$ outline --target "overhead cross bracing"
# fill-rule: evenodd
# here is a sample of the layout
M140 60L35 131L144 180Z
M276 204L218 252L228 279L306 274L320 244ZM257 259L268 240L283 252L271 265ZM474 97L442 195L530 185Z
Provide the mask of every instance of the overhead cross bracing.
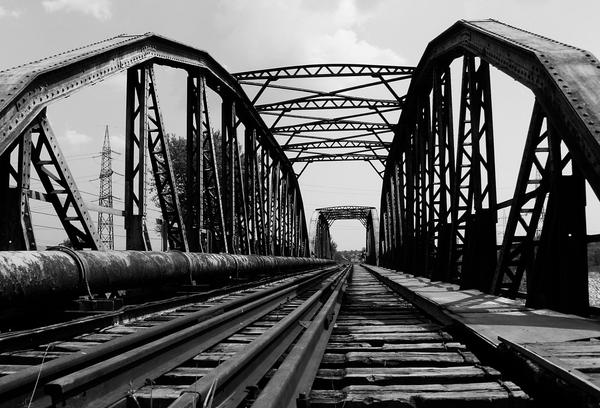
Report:
M234 75L252 98L256 109L266 122L294 166L296 172L299 177L310 163L329 161L363 161L369 163L381 177L393 136L394 128L404 103L406 89L413 72L413 67L399 66L354 64L311 64L241 72Z

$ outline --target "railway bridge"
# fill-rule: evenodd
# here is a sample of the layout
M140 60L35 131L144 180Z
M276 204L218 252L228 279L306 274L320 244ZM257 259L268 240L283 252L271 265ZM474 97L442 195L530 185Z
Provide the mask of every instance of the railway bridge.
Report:
M587 233L586 193L600 194L600 62L590 52L493 20L459 21L430 42L416 66L341 64L300 65L230 73L207 53L155 34L123 35L0 71L0 407L380 407L596 405L600 402L600 314L589 302L588 246L598 238ZM126 74L124 177L122 209L85 200L51 123L52 104L121 73ZM305 168L326 161L367 161L383 182L379 208L348 203L316 209L308 226L300 186ZM520 163L510 199L498 201L497 177L505 170L495 156L493 72L514 79L534 97L529 125L511 159ZM185 74L185 157L174 157L160 104L156 68L173 68ZM336 264L332 259L330 225L339 219L356 219L365 227L366 265ZM45 248L38 242L33 205L39 201L52 210L70 244ZM91 213L123 219L124 247L114 251ZM163 251L153 250L149 221L147 184L152 184L162 223ZM339 88L321 90L322 81L341 80ZM177 170L176 160L185 162L184 171Z

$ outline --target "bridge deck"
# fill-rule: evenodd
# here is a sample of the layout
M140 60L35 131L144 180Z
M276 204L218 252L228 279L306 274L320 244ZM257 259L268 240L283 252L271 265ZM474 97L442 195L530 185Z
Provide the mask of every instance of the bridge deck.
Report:
M527 360L533 362L544 370L549 371L576 387L600 395L600 324L598 320L557 312L546 309L530 309L517 301L506 298L485 294L477 290L460 290L458 285L441 282L433 282L428 279L383 268L368 266L390 281L403 296L447 324L462 328L474 335L494 349L507 347Z

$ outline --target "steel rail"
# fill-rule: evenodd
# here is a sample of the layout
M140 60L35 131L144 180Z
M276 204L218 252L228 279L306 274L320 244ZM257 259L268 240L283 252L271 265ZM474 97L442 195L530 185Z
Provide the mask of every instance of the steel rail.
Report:
M102 407L115 402L127 396L130 391L144 385L147 379L153 379L169 371L245 327L276 308L309 287L315 285L338 268L334 267L323 270L300 279L296 284L272 288L269 294L264 291L253 294L253 302L245 302L237 307L213 316L209 319L141 345L82 369L45 384L45 392L51 396L53 405L67 405L71 407Z
M205 322L223 315L232 311L238 311L251 304L255 304L285 291L290 292L296 289L302 285L306 285L321 279L324 274L331 273L335 267L306 274L282 285L261 290L248 295L189 314L161 324L88 349L83 352L66 356L47 362L42 366L32 366L11 375L0 378L0 407L11 407L19 406L30 397L36 383L43 384L72 372L136 348L148 343L196 325L200 322ZM41 401L40 406L50 405L50 399L43 394L39 386L33 398Z
M203 377L187 388L178 399L170 404L168 408L195 408L204 403L210 396L211 388L216 384L213 397L213 403L221 408L235 408L242 402L247 395L246 389L260 381L304 329L301 322L313 320L316 313L322 314L323 304L327 305L332 297L337 298L341 288L349 275L348 267L330 280L328 284L315 293L300 306L287 316L252 342L243 352L236 355L214 369L210 374Z
M290 278L311 272L317 268L289 274L272 276L249 282L212 289L200 292L189 293L173 297L137 304L127 305L116 311L109 311L99 314L84 317L32 329L0 333L0 350L6 351L33 347L40 344L60 340L124 321L148 314L194 302L204 301L214 297L263 285L279 280Z
M256 401L252 404L253 408L296 408L296 399L308 395L311 385L314 380L341 307L342 299L346 286L344 281L333 292L323 307L312 321L309 326L278 368L276 372L259 395Z

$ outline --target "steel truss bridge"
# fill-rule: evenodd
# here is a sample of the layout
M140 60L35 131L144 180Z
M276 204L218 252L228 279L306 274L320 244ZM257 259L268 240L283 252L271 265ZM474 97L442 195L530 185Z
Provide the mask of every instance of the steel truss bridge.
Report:
M598 321L573 315L589 316L587 246L592 239L586 232L586 182L600 198L600 62L590 52L493 20L459 21L430 42L416 67L350 64L299 65L230 74L207 53L154 34L123 35L0 71L0 291L1 319L30 316L31 310L77 299L81 312L117 306L120 291L153 292L173 284L187 295L80 320L64 321L0 336L0 406L103 406L123 398L140 406L153 406L154 377L173 369L200 346L186 343L197 334L205 351L246 324L276 311L294 296L306 303L275 326L261 321L269 336L247 341L253 346L203 379L164 398L169 407L194 407L248 397L260 407L345 405L360 406L365 390L308 394L313 378L324 378L317 363L338 364L329 347L354 353L359 340L344 344L345 338L366 338L371 353L387 341L410 354L417 337L421 348L444 360L481 366L443 327L453 326L484 343L498 362L508 355L515 373L536 367L529 392L544 400L544 389L564 402L600 400L600 385L591 374L596 368L555 359L558 348L588 346L576 340L600 338ZM126 73L124 208L108 208L84 200L46 112L49 105L119 73ZM369 162L382 178L380 209L348 205L317 209L308 227L298 179L309 163L351 160ZM518 82L535 96L512 199L498 202L491 67ZM155 66L171 67L186 72L186 178L185 205L178 191L157 89ZM181 313L170 322L111 342L106 333L94 333L94 342L108 342L74 357L65 355L81 337L56 351L50 348L64 336L153 313L228 293L241 290L241 295ZM339 219L357 219L365 226L368 269L356 266L353 279L346 267L332 265L330 226ZM39 250L30 208L31 199L51 204L72 246ZM406 329L390 322L355 333L333 324L339 315L354 322L356 312L390 314L390 307L408 308L399 296L418 306L406 311L423 326ZM528 402L522 390L486 369L483 374L490 382L454 391L453 398L471 398L475 389L492 402ZM145 213L146 160L150 167L164 225L168 251L152 251ZM106 250L90 211L124 217L126 250ZM256 385L301 333L305 333L283 361L267 394L254 395ZM501 242L497 243L499 211L509 211ZM340 84L321 90L318 80L342 80ZM220 106L215 116L207 95L216 95ZM388 401L371 388L367 401ZM19 346L43 347L45 351L16 352ZM453 77L452 63L461 65L460 78ZM422 322L421 311L442 326ZM343 298L356 303L347 310L340 307ZM31 188L34 175L42 186L39 191ZM335 346L327 346L329 336L339 336ZM478 316L501 323L486 326ZM252 282L267 285L252 293ZM225 356L234 346L228 344L219 352ZM544 340L548 349L529 344ZM236 341L255 332L248 328ZM131 329L118 326L119 336ZM400 387L393 392L416 392ZM171 355L158 353L169 346ZM109 300L98 295L113 292Z

